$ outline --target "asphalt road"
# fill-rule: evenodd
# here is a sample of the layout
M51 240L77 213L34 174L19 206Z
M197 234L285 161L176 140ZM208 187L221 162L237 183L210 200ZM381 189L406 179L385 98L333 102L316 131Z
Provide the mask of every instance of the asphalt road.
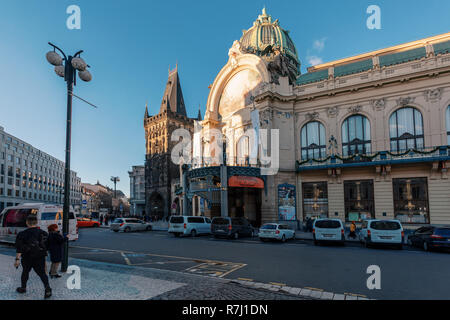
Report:
M176 238L164 232L157 231L134 233L117 233L103 229L80 229L80 240L71 243L70 255L75 258L187 272L234 279L248 279L256 282L279 283L294 287L308 287L336 293L345 293L358 294L374 299L450 299L450 253L428 252L408 248L402 251L388 248L365 249L356 244L349 244L344 247L336 246L314 246L311 242L298 240L286 243L263 243L256 239L218 240L208 236L193 238ZM381 290L368 290L366 283L368 278L367 269L371 265L378 265L381 270Z

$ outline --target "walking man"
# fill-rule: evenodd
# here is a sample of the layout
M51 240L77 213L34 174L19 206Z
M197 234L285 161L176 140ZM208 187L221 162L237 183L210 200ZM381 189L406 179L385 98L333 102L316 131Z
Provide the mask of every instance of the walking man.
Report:
M356 239L356 225L354 221L352 221L350 226L350 230L349 237L354 238L352 239Z
M23 268L21 278L21 287L18 287L16 291L22 294L26 292L26 287L31 269L33 269L40 278L45 288L45 293L44 298L48 298L52 296L52 291L49 285L48 277L45 272L45 261L47 253L47 246L48 234L37 227L37 217L34 215L29 215L26 220L28 228L17 235L16 242L16 257L14 265L17 269L20 264L20 259Z

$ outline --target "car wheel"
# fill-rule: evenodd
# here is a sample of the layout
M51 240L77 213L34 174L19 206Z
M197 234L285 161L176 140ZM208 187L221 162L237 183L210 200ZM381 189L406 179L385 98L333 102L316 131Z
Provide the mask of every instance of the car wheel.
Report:
M130 227L126 227L124 230L125 233L126 231L126 233L131 231L131 228Z
M180 235L178 233L174 233L174 235L177 239Z
M93 227L95 228L99 227L99 224L94 224Z
M233 236L236 241L239 237L239 235L237 231L236 234L235 232Z
M403 250L403 244L399 244L397 247L398 250Z
M425 241L424 240L423 247L424 252L425 251L429 251L430 250L429 247L428 243Z
M191 231L191 235L192 237L196 237L197 235L197 233L195 229Z
M314 240L314 245L317 246L319 245L319 242L316 240Z
M146 231L152 231L152 227L151 226L147 226L146 229Z
M283 235L281 239L281 243L282 241L283 243L286 242L286 238L284 234Z
M260 238L261 243L262 242L266 242L268 240L264 238Z
M119 230L112 230L115 232L119 232Z

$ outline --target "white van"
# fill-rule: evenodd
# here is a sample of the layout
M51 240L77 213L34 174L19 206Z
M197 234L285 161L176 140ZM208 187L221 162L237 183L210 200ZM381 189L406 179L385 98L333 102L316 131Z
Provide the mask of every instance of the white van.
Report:
M334 242L338 242L343 245L345 244L344 226L340 219L315 219L313 226L313 234L314 244L316 245L321 242L330 241Z
M27 203L16 206L8 207L3 210L0 215L0 237L4 240L14 242L17 234L21 231L27 229L26 220L29 215L36 215L38 222L38 227L44 231L47 231L48 225L57 224L60 231L63 227L63 207L60 205L37 203ZM78 239L78 234L77 221L72 207L70 207L69 216L69 231L68 238L70 242Z
M169 227L168 232L175 235L176 237L182 235L189 235L194 237L200 234L211 234L211 221L208 217L188 216L171 216L169 223Z
M377 244L395 245L398 249L402 249L404 238L404 231L401 222L398 220L378 220L374 219L372 220L364 220L362 223L361 230L359 234L359 239L361 243L366 247Z

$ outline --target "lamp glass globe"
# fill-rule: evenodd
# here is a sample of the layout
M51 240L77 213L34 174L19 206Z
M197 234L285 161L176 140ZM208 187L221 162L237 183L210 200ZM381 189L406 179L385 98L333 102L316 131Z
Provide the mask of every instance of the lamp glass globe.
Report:
M51 64L55 66L61 66L63 61L62 57L57 53L53 51L51 51L46 54L47 61Z

